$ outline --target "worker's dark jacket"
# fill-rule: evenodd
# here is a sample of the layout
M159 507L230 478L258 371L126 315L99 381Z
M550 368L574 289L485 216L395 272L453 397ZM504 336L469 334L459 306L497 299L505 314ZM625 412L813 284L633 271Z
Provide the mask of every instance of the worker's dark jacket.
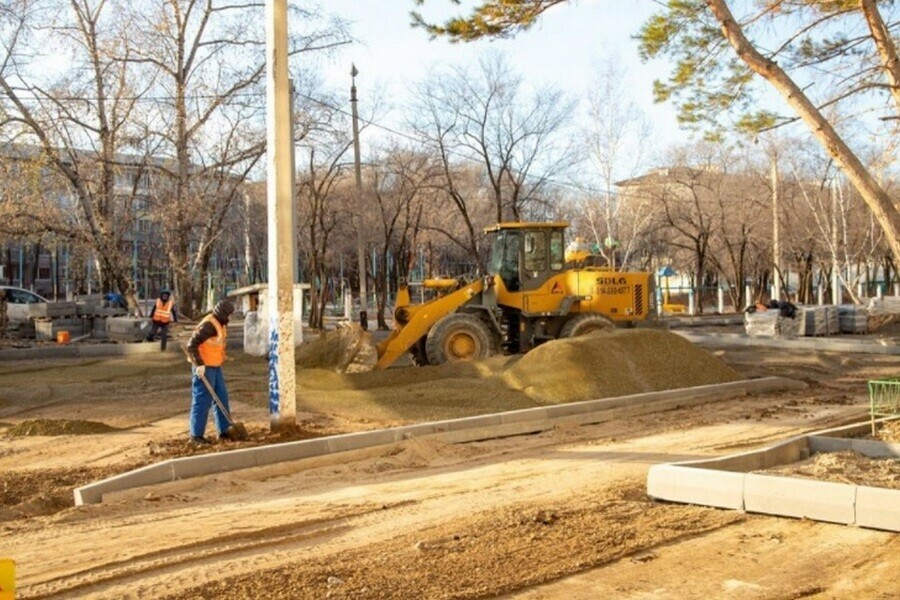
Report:
M217 332L214 325L209 322L205 322L195 329L193 334L188 343L188 352L192 360L195 365L205 365L200 356L199 350L199 346L209 339L213 338L217 336ZM227 325L228 319L217 318L223 327Z

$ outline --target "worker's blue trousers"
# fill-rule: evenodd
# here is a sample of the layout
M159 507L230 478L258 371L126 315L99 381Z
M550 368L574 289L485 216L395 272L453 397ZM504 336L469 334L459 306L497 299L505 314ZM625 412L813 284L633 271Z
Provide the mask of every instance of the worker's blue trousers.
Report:
M229 427L229 422L222 411L218 407L201 379L196 375L196 371L192 367L192 401L190 415L190 436L195 437L202 437L205 431L210 407L213 407L217 431L221 434L227 431ZM205 377L224 405L226 410L230 410L227 390L221 367L211 367L207 366L205 370Z

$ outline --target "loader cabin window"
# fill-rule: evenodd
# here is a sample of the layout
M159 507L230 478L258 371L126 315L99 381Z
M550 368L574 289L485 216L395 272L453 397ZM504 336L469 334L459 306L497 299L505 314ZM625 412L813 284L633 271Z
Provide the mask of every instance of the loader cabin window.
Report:
M547 231L547 230L527 231L524 238L524 261L526 273L533 278L539 277L548 270L548 265L550 271L561 271L564 266L564 239L562 230Z
M499 275L508 291L513 292L519 291L520 287L519 270L519 253L521 236L519 231L500 231L495 234L492 251L492 262L491 267L494 274Z

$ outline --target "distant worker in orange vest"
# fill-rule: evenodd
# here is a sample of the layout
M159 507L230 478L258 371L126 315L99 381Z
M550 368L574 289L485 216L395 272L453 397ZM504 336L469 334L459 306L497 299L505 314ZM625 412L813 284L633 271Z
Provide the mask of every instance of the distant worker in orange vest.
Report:
M220 441L230 439L228 432L230 424L226 416L214 401L202 378L205 378L221 401L226 410L230 410L227 389L221 367L225 359L227 328L229 318L235 309L234 304L226 299L217 303L211 314L207 315L196 327L188 344L188 353L193 364L192 389L192 401L190 415L190 441L198 445L207 445L212 442L204 436L210 408L213 407L216 427Z
M169 291L164 289L160 292L159 296L150 312L151 325L151 329L146 339L147 343L155 340L157 333L161 334L161 349L165 350L167 345L168 331L169 323L178 323L177 314L177 309Z

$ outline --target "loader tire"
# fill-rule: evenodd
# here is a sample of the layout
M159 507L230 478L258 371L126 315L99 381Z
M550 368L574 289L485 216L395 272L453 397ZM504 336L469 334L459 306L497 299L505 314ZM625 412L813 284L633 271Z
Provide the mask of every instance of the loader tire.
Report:
M580 314L572 317L565 323L560 331L559 338L567 338L581 336L592 332L615 327L614 323L605 316L598 314Z
M486 358L493 353L495 345L489 328L481 319L474 315L461 313L453 313L438 321L428 334L425 345L426 353L429 364L434 365L456 362L465 362Z

